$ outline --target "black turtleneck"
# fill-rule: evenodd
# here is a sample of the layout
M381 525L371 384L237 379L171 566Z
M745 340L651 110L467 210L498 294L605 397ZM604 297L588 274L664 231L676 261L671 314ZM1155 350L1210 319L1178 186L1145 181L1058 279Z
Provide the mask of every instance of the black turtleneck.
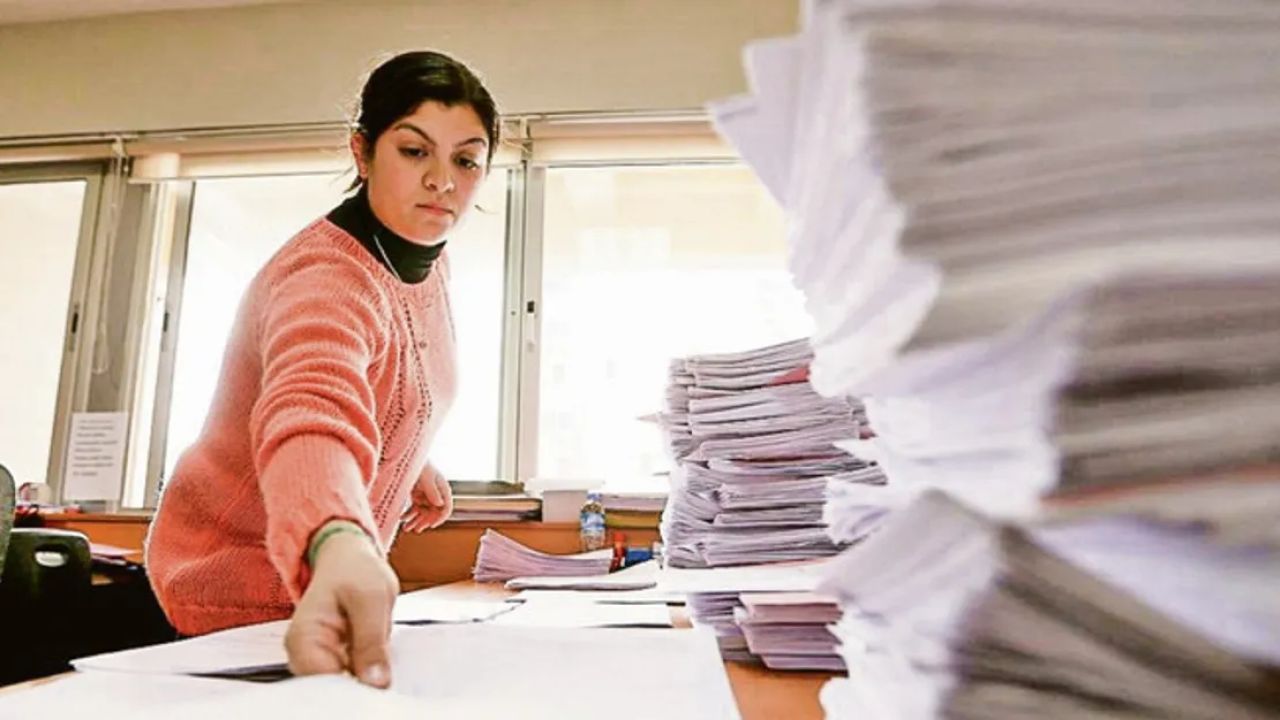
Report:
M443 249L445 243L428 246L406 240L390 230L374 215L368 200L366 188L362 186L356 194L348 198L329 213L327 219L357 239L375 259L380 264L386 267L407 284L416 284L425 280L428 276L433 263Z

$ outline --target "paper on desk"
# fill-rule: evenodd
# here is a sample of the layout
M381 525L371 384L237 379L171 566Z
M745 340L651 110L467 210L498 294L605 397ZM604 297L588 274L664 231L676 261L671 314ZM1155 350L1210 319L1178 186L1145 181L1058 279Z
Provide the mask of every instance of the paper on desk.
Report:
M277 621L231 629L175 642L77 659L72 664L78 670L104 670L150 674L253 676L259 678L284 676L287 665L284 637L289 621ZM393 614L394 622L403 624L424 623L469 623L485 620L512 609L509 604L499 601L469 601L440 599L416 592L399 596Z
M154 693L135 703L157 714L128 713L130 720L179 717L188 718L279 716L285 712L313 717L415 717L485 719L587 717L607 707L616 720L662 717L666 720L734 719L738 715L713 635L700 630L511 627L480 623L398 626L391 637L393 691L415 697L415 701L360 686L349 678L336 676L296 679L261 685L240 685L245 692L204 698L200 704L153 706ZM180 687L222 688L189 678L164 678L139 674L218 670L234 665L263 664L284 655L277 642L284 623L270 623L152 648L85 659L76 664L123 672L91 674L133 687L174 688L161 697L172 698ZM626 678L627 703L618 703L619 678ZM502 692L494 692L494 677L502 678Z
M681 592L661 590L656 587L638 590L615 590L595 591L571 590L543 590L537 589L523 590L507 600L518 602L566 599L575 601L610 604L645 604L684 605L687 596Z
M122 559L134 555L141 554L142 550L125 548L107 544L90 542L90 555L95 558Z
M443 599L429 589L402 594L397 597L393 612L393 622L405 624L450 623L475 622L484 621L511 609L509 604L502 601Z
M619 571L604 575L574 576L536 576L518 577L507 581L506 588L514 590L537 589L604 590L638 590L655 587L658 570L657 563L649 560Z
M824 576L829 560L815 561L698 569L664 568L659 575L657 589L670 592L693 593L768 592L815 591L820 579Z
M604 604L564 598L554 599L538 599L515 605L513 609L490 620L489 625L559 628L646 627L655 628L668 628L672 626L669 608L664 604Z
M560 629L499 626L485 623L406 627L392 639L393 690L426 699L432 718L465 718L469 720L531 720L594 717L606 712L613 720L730 720L739 717L713 634L697 629Z
M62 718L83 717L106 718L133 718L141 708L178 702L203 701L242 689L244 684L230 681L179 676L83 672L56 679L28 689L0 693L0 718Z
M441 718L428 699L415 698L394 692L379 690L364 685L347 675L325 675L291 679L271 684L237 683L237 691L180 703L139 706L136 712L130 714L130 720L224 720L228 718L262 718L303 717L313 720L323 719L376 718L380 720L420 720L424 717Z
M284 647L284 637L289 621L276 621L231 629L170 643L92 656L75 660L71 663L78 671L101 670L120 672L187 675L222 673L229 670L260 670L281 669L287 666L287 658Z

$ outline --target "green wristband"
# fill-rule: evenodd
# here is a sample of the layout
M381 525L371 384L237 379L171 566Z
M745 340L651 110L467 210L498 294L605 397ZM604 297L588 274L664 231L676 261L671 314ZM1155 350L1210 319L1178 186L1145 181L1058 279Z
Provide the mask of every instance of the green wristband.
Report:
M368 535L360 525L348 520L331 520L314 533L308 548L306 557L308 566L314 569L316 557L320 548L325 541L334 535L342 533L353 533L358 534L368 539Z

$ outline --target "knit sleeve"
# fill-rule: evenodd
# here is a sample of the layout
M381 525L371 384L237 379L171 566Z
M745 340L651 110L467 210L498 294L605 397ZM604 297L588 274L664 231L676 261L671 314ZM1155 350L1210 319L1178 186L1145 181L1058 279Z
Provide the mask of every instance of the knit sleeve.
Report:
M368 376L369 367L384 345L389 312L385 299L374 288L365 270L341 258L320 256L277 268L264 292L258 336L261 351L262 383L250 420L255 464L267 517L266 542L269 555L295 602L307 585L310 571L303 560L312 534L330 519L348 519L362 526L376 543L378 538L366 491L375 473L381 441L376 423L374 395Z

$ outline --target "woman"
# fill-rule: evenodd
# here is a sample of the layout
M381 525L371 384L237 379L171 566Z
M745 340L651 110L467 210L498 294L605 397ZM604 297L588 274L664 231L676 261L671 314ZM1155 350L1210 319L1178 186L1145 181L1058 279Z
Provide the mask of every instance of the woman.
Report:
M248 289L229 340L218 388L201 436L181 458L161 499L147 543L147 564L155 593L176 630L189 635L293 616L285 639L291 669L298 674L350 671L375 687L389 684L387 641L397 582L384 557L400 523L417 532L442 523L452 510L448 483L427 463L428 446L455 394L454 343L447 291L448 261L441 248L486 175L499 133L495 102L474 74L462 64L437 52L413 52L397 56L374 70L366 84L350 145L358 173L355 195L293 237L262 269Z

